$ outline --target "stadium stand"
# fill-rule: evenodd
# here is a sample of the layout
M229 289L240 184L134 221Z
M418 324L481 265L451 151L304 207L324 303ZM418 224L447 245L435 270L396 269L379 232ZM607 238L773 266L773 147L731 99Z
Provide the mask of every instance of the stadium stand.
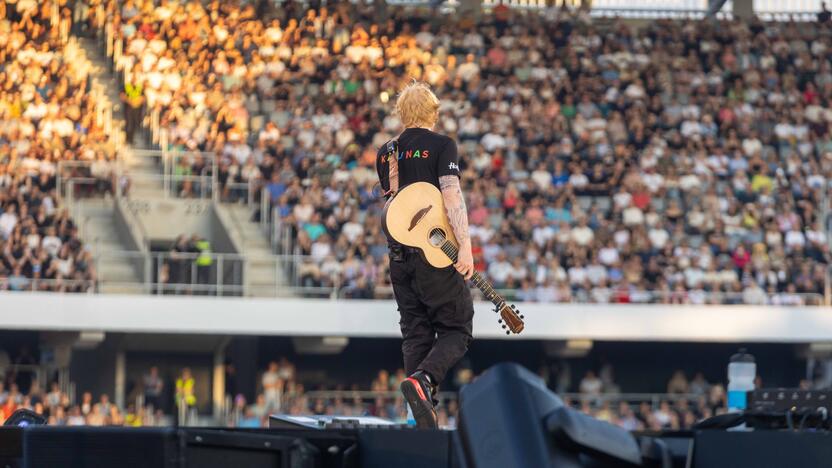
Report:
M222 419L228 427L267 427L269 414L280 412L293 415L375 416L400 421L406 420L406 410L397 387L405 377L403 368L393 373L381 369L369 385L343 385L309 391L297 376L294 364L283 358L270 363L260 374L259 390L253 402L247 402L245 396L226 386L227 410ZM46 390L20 370L26 366L16 366L0 382L0 424L17 408L29 408L47 417L50 425L133 426L163 426L170 425L186 395L179 390L188 386L191 371L185 370L177 376L165 378L155 366L142 375L140 380L133 383L136 399L124 408L119 408L107 394L100 394L96 400L91 392L82 391L76 403L55 381ZM598 372L588 371L573 387L578 391L570 394L560 375L557 382L549 382L549 373L542 371L541 375L552 388L558 388L567 403L588 414L630 430L688 429L696 421L725 412L725 387L721 384L707 382L699 372L689 381L682 370L674 372L667 385L667 393L647 395L623 394L612 378L613 368L608 364L601 367ZM442 427L455 427L458 408L455 393L445 392L439 395L442 405L438 415ZM470 381L474 376L469 369L461 368L453 378L454 385L459 386ZM189 408L206 396L194 392ZM18 383L20 380L27 382L25 392Z
M96 272L92 259L79 237L77 226L61 206L55 183L60 173L89 177L98 185L91 191L106 190L111 182L111 164L116 154L106 127L99 94L90 78L90 66L76 40L68 38L69 10L59 9L57 3L47 2L13 2L3 6L5 16L0 53L2 60L0 103L0 247L0 290L50 290L66 292L82 292L95 290Z
M456 17L433 19L395 12L389 20L375 23L366 10L345 4L299 12L293 3L265 19L250 5L113 1L106 4L120 33L124 54L116 65L123 72L125 87L141 90L147 112L157 112L165 149L182 151L194 160L182 173L203 174L213 169L201 154L214 152L225 198L234 198L230 184L257 181L268 193L276 221L292 228L292 253L303 255L299 286L343 288L345 298L387 295L386 242L378 227L379 204L374 171L375 149L395 134L398 123L388 104L404 81L417 78L433 85L443 102L440 130L459 138L477 267L517 301L553 302L818 304L829 265L828 192L832 158L828 106L832 81L827 31L816 23L657 21L638 29L616 20L595 26L592 18L561 10L543 16L509 13L510 19L487 16L479 23Z

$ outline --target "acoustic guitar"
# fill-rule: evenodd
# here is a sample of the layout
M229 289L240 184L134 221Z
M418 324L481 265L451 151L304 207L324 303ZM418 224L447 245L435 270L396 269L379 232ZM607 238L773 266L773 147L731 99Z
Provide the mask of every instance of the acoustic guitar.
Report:
M441 192L434 185L424 182L416 182L407 186L394 195L385 206L382 218L383 229L388 235L401 244L419 249L427 262L437 268L445 268L455 263L458 253L458 244L448 221ZM507 334L513 333L518 334L524 330L523 317L513 304L508 304L504 298L496 292L490 283L476 271L470 279L495 306L495 310L501 317L498 321Z

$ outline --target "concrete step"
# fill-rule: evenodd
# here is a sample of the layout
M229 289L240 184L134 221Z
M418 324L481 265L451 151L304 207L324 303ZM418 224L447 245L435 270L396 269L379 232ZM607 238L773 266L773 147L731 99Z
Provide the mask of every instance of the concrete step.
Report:
M249 238L245 239L244 247L245 251L251 254L259 253L264 254L271 255L270 245L269 242L263 239Z
M281 285L285 284L284 264L276 265L268 235L261 228L260 224L251 221L252 213L250 207L240 204L220 204L220 217L236 239L246 258L246 281L247 295L254 297L274 297L276 293L275 285ZM286 289L281 288L282 294L290 294Z
M100 283L99 288L99 292L107 294L144 294L145 292L143 285L137 284L120 284L104 283Z
M131 281L137 279L137 275L133 267L130 263L116 259L111 260L101 261L98 266L98 270L99 276L106 276L106 279L116 282L123 281Z

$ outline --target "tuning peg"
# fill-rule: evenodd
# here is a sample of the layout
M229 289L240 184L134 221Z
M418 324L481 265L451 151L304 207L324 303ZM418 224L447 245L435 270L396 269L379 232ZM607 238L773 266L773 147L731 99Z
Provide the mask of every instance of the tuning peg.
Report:
M524 315L521 314L520 317L522 319L524 319Z
M512 309L516 310L516 305L512 304L511 307Z
M506 329L506 325L502 325L502 328L505 329Z
M507 330L506 333L506 335L510 335L510 331Z
M502 319L498 319L498 323L502 323Z

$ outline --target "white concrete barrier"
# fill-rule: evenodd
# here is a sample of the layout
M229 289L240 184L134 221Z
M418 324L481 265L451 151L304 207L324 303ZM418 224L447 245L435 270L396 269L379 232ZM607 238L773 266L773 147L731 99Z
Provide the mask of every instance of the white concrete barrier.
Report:
M392 301L293 299L265 299L166 296L86 295L1 292L0 297L0 329L57 330L91 330L129 332L189 333L243 335L289 335L371 337L399 337L398 314ZM518 304L526 319L526 329L520 336L506 336L496 321L497 317L487 303L477 303L474 325L474 338L539 339L577 339L645 341L782 342L832 342L832 307L631 305L557 304Z

